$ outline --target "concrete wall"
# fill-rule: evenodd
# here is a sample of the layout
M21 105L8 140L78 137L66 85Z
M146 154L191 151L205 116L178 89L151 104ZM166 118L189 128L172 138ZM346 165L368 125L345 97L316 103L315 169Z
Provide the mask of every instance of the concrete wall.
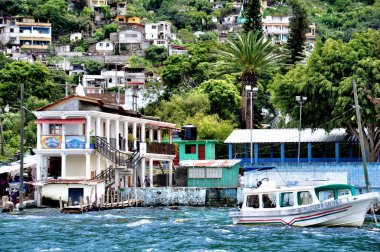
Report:
M85 168L86 163L85 159L85 155L67 155L66 160L67 168L66 172L67 178L71 177L76 178L85 178L86 176L86 166Z
M41 195L43 199L44 197L46 202L46 200L53 201L59 201L60 196L63 202L68 202L68 189L71 188L83 188L84 190L84 201L88 195L90 197L90 201L91 203L95 202L95 194L97 194L98 200L105 191L105 187L104 183L100 183L96 185L69 184L50 184L46 185L41 188Z
M204 206L206 201L206 188L182 188L172 187L174 188L166 187L160 187L156 188L136 188L137 200L142 198L143 202L143 206L164 206L175 205L198 206ZM125 197L135 198L133 188L125 188L123 193Z
M228 188L224 189L220 188L210 188L178 187L158 187L156 188L136 188L137 200L143 199L143 206L169 206L173 205L192 206L236 206L237 188ZM134 200L135 196L133 188L125 188L123 194L126 199L128 196Z

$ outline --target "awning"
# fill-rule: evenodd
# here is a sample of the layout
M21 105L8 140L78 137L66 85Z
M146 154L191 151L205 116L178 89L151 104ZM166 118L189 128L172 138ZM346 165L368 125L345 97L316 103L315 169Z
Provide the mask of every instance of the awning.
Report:
M35 124L45 124L43 123L50 124L78 124L82 123L82 124L86 122L86 119L84 118L71 118L69 119L39 119L35 120Z

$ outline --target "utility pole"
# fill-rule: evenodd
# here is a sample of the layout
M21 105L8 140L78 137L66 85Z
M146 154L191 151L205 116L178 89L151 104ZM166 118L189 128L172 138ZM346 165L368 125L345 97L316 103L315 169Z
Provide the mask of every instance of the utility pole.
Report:
M3 114L3 112L1 108L0 109L0 126L1 142L1 155L4 156L4 136L3 131L2 118L1 118Z
M301 129L302 123L301 125L302 119L302 106L305 101L306 103L307 97L303 96L296 96L296 100L299 104L300 109L299 118L298 135L298 157L297 161L299 164L300 160L300 154L301 150L300 146L301 146L300 142L301 138Z
M65 82L65 97L69 96L68 95L68 84L69 83Z
M21 83L20 92L20 119L20 168L20 179L19 198L19 212L23 211L23 174L24 166L23 168L24 158L24 83Z
M367 192L370 192L370 188L369 181L367 166L366 161L366 155L364 145L363 131L362 127L361 120L360 108L358 102L357 90L356 81L354 80L352 81L353 85L354 93L354 97L356 113L358 127L359 133L359 138L361 150L362 160L364 172L366 187Z

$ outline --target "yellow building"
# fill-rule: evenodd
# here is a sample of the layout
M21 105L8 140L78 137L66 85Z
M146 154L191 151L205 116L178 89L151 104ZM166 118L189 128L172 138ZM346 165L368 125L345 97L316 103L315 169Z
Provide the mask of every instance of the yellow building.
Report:
M140 24L141 22L140 18L138 17L130 17L127 19L127 23L136 24Z

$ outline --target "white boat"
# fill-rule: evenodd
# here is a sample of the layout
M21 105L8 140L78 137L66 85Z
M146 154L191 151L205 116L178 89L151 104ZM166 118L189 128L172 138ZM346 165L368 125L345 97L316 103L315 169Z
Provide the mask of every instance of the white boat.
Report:
M296 226L351 226L358 227L362 226L366 215L371 206L380 202L380 195L376 192L361 194L357 195L353 185L341 184L330 184L318 186L277 187L265 178L261 185L256 189L244 189L244 200L242 206L236 211L228 213L234 224L282 224Z

